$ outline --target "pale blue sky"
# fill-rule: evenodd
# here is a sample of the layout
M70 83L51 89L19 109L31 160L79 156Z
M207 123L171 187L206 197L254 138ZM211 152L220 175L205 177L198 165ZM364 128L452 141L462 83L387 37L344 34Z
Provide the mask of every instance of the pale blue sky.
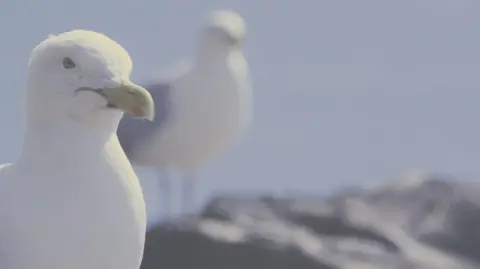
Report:
M268 190L282 193L290 188L323 193L341 186L379 182L413 168L472 176L480 176L480 129L477 122L480 115L480 0L404 0L400 1L378 0L254 0L170 0L166 1L152 0L51 0L47 1L5 0L0 2L0 75L2 82L0 93L0 125L5 126L0 135L0 162L10 161L18 155L23 132L23 84L29 51L48 34L79 28L103 32L119 42L130 52L134 62L134 78L146 77L170 66L182 57L191 55L199 25L209 10L216 8L230 8L244 15L248 26L247 55L250 62L254 86L254 123L248 135L233 149L199 171L199 196L203 198L215 190ZM142 171L140 175L148 192L154 191L154 179L151 173ZM150 205L159 203L149 194Z

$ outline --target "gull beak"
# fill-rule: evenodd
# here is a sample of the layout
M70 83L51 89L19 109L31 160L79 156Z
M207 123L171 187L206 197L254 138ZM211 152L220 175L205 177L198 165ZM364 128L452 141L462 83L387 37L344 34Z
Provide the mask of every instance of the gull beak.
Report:
M93 90L105 98L107 102L107 107L114 108L121 110L127 114L132 116L141 118L146 119L150 121L154 120L155 111L153 98L149 92L144 88L140 86L130 82L121 85L121 86L113 88L103 88Z

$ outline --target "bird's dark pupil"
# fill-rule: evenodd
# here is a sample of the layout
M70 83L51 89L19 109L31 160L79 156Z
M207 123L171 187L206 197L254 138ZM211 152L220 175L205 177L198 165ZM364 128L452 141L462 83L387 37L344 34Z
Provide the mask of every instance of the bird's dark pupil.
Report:
M66 56L63 60L63 64L64 68L69 69L71 69L75 67L75 63L74 62L71 58L67 57Z

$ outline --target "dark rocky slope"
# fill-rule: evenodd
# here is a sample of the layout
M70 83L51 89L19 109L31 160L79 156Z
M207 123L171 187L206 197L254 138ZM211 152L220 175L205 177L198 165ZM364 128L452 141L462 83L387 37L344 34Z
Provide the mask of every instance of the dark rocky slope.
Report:
M430 176L426 177L409 178L376 188L364 189L349 189L330 197L307 197L285 198L263 197L252 198L220 197L213 199L198 216L155 227L148 233L142 269L188 269L192 268L219 269L331 269L335 268L348 269L457 269L480 268L480 185L457 183L452 179Z

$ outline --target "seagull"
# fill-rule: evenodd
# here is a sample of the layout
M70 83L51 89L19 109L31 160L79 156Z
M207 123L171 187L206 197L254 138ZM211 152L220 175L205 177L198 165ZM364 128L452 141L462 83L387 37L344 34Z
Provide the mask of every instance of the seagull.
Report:
M129 159L133 165L154 168L158 170L169 169L179 172L183 175L183 212L187 214L194 200L194 174L202 164L225 151L242 135L250 123L251 111L251 89L248 66L243 51L243 45L245 34L245 22L239 14L228 10L218 10L211 12L202 30L197 46L196 57L183 66L183 70L167 78L152 81L143 85L150 91L156 106L155 121L139 121L127 116L121 120L118 131L119 140ZM163 177L158 173L164 192L167 220L169 211L169 178Z
M26 131L20 157L14 162L0 166L0 269L138 269L142 260L146 228L146 212L141 187L134 171L119 143L116 131L124 112L136 117L138 121L154 119L154 102L147 90L131 82L132 61L127 51L114 41L102 34L84 30L75 30L55 35L50 35L33 49L28 66L25 101Z

